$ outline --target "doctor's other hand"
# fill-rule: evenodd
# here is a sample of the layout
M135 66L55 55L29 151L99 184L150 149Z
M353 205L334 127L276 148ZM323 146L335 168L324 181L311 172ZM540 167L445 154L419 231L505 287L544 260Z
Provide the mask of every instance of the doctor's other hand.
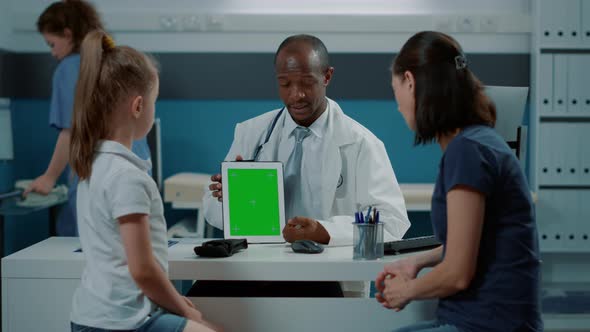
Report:
M56 182L55 178L46 174L43 174L35 179L26 189L22 194L26 197L30 192L35 192L44 195L48 195L52 190Z
M297 216L289 220L282 232L285 240L290 243L298 240L307 239L324 244L328 244L330 240L330 236L326 229L316 220L306 217Z
M222 190L222 178L221 174L216 174L211 177L211 181L213 181L213 183L209 185L209 188L212 192L212 196L217 198L219 202L222 202L223 193ZM243 157L241 155L237 155L235 161L242 161Z

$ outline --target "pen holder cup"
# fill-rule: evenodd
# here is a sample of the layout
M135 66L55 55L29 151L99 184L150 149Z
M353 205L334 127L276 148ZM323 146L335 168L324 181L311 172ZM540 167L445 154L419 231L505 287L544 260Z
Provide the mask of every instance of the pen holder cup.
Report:
M384 234L383 223L353 223L353 260L373 260L381 258L384 256Z

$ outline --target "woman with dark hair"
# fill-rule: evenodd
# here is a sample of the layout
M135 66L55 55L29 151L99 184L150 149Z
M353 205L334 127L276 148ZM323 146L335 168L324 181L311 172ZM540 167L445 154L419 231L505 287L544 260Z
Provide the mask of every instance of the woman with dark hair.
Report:
M386 266L376 279L377 299L384 307L400 311L412 300L439 298L436 320L402 328L397 331L542 331L538 300L539 282L539 258L537 234L531 197L527 182L517 159L506 143L493 129L496 116L495 107L485 94L481 83L468 68L467 60L459 44L451 37L442 33L427 31L412 36L401 49L393 64L392 85L399 109L407 124L415 133L415 144L424 144L436 141L443 151L433 196L431 216L434 234L443 245L432 250L397 261ZM418 271L431 266L432 270L418 277Z
M56 182L64 171L69 175L68 161L70 152L69 150L75 89L79 74L80 66L80 47L86 35L92 31L104 29L98 13L91 3L81 0L66 0L52 3L42 12L37 21L37 28L51 50L51 55L58 60L59 64L53 73L49 118L49 125L57 129L59 133L55 145L52 157L45 172L36 178L25 191L25 195L34 192L46 195L51 192ZM74 173L67 177L69 182L68 203L62 210L58 219L56 233L60 236L77 236L76 217L76 192L78 180ZM143 159L150 159L150 151L145 138L133 143L133 152Z

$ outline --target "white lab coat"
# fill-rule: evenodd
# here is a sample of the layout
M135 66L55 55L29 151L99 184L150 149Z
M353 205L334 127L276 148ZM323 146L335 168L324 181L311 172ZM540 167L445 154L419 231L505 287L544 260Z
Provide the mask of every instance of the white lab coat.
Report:
M328 98L329 106L328 110L327 131L323 139L327 140L326 153L318 156L318 162L322 163L322 195L324 210L317 215L307 216L316 219L326 228L331 238L329 245L352 245L354 213L360 210L366 211L369 205L375 207L380 211L380 220L384 223L385 241L400 240L410 226L403 197L383 143L368 130L354 120L344 114L337 103ZM252 160L255 149L264 142L271 123L280 110L276 109L236 125L233 142L225 160L232 161L239 155ZM278 149L285 117L290 115L286 109L279 119L268 141L262 148L258 157L259 161L278 161ZM207 221L216 228L223 228L221 203L207 191L203 199L203 212Z

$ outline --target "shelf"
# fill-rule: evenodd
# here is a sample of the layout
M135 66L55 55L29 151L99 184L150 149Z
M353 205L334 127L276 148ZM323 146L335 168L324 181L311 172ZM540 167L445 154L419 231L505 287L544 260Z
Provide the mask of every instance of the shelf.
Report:
M544 114L540 115L540 118L541 122L558 122L562 121L573 122L590 122L590 114L586 113L582 114Z
M562 190L588 190L590 189L590 185L548 185L540 184L539 187L540 190L544 190L542 189L549 190L555 189Z
M575 330L586 329L590 324L590 283L572 283L562 282L560 283L546 283L542 284L541 298L542 308L542 315L546 330L554 329L565 330Z
M590 254L590 248L585 251L581 248L554 248L550 249L546 248L543 248L543 241L545 240L540 239L539 242L540 250L541 254L546 255L557 254L578 255L585 255ZM589 243L589 247L590 245L590 241L588 241Z
M542 318L544 323L544 329L547 331L587 331L588 326L590 326L590 314L542 314Z
M541 54L550 54L554 53L567 54L589 54L590 52L590 47L579 47L574 47L540 47L540 50Z

